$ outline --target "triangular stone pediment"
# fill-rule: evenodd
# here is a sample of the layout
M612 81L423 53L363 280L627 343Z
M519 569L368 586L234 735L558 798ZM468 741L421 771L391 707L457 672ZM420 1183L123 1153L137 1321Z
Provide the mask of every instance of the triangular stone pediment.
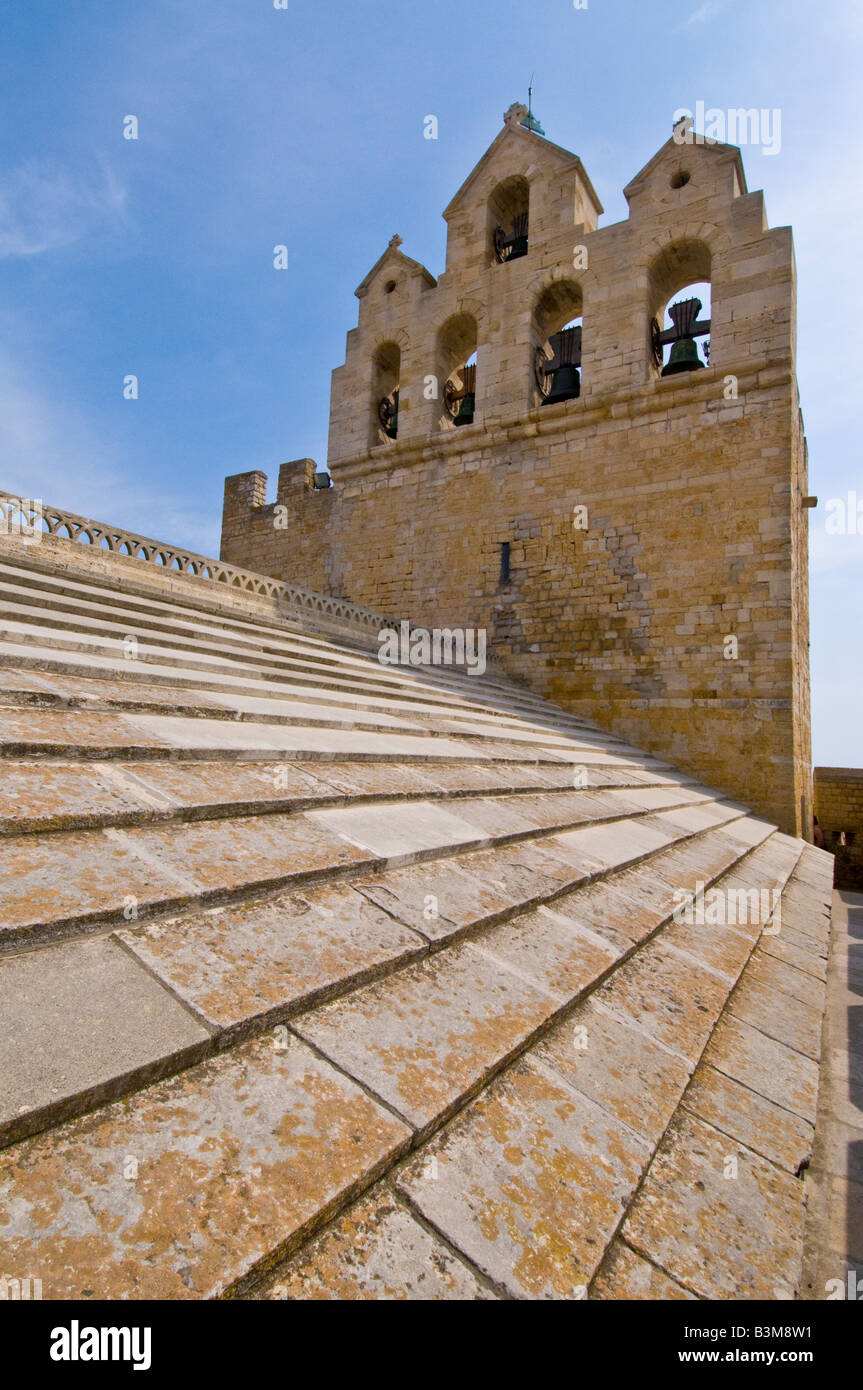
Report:
M361 299L366 295L372 285L385 269L392 271L397 270L410 275L420 274L431 287L438 283L425 266L400 251L401 237L394 236L382 254L369 271L355 291L355 295Z
M623 191L627 201L647 188L656 180L662 181L666 174L673 176L674 172L685 168L691 170L698 163L713 162L720 158L732 164L736 173L739 192L744 194L748 191L740 148L720 142L704 143L680 143L672 136L650 159L625 187Z
M522 126L517 119L510 119L510 113L527 110L514 105L506 115L504 126L460 187L444 211L443 216L448 220L458 214L470 200L472 191L480 180L499 173L501 180L514 175L534 176L539 169L558 174L569 169L578 172L599 214L604 211L579 157L541 135Z

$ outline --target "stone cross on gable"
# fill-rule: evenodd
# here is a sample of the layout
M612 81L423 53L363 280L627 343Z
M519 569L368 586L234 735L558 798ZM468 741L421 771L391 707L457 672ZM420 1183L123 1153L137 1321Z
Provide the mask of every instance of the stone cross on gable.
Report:
M503 115L504 124L508 126L518 126L528 114L528 109L523 103L514 102Z

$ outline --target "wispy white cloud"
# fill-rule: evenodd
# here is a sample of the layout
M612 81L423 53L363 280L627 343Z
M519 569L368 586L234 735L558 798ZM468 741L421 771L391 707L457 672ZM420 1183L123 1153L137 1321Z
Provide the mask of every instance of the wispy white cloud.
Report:
M685 20L684 28L691 28L709 23L725 8L721 0L706 0Z
M122 222L125 216L126 194L124 187L110 170L104 167L87 175L74 175L66 169L31 160L0 177L0 257L32 256L55 250L73 243L103 227L107 228Z
M0 352L0 490L55 506L211 555L218 553L219 522L203 505L189 503L171 483L160 488L136 460L121 455L81 411L55 398L4 353Z

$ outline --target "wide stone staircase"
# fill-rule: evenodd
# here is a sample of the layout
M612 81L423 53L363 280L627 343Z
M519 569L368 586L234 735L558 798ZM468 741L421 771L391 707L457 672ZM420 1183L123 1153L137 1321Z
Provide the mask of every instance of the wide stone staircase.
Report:
M833 858L783 834L733 801L491 673L381 667L369 645L369 621L335 635L224 584L160 573L158 566L51 539L26 546L9 537L0 546L0 750L3 780L0 945L0 1273L41 1279L44 1298L794 1298L800 1289L808 1164L817 1096ZM748 904L742 920L725 921L729 903Z

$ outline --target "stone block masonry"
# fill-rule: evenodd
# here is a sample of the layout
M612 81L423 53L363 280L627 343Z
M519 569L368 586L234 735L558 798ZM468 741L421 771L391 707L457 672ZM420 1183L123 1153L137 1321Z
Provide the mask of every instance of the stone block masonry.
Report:
M769 229L761 193L748 193L739 151L729 146L680 146L671 138L627 187L628 220L599 229L600 206L580 159L521 125L518 107L449 205L446 270L437 281L393 240L358 289L359 325L348 333L346 362L333 373L328 461L335 486L317 491L311 459L281 465L275 503L266 503L266 474L256 471L226 479L221 554L229 562L431 628L452 625L487 629L489 658L536 692L677 764L796 834L811 835L812 806L809 710L807 460L795 375L795 271L790 229ZM663 378L651 347L651 322L690 285L711 283L709 366ZM535 370L538 349L550 356L559 329L581 323L580 395L545 404ZM473 352L477 353L474 421L456 428L444 402L446 382L456 389ZM529 217L527 255L500 262L493 231L524 211ZM377 407L398 388L397 437L388 437ZM509 543L509 578L503 578L502 545Z
M824 835L824 848L835 855L835 882L837 888L863 891L863 769L816 767L814 775L815 811Z

